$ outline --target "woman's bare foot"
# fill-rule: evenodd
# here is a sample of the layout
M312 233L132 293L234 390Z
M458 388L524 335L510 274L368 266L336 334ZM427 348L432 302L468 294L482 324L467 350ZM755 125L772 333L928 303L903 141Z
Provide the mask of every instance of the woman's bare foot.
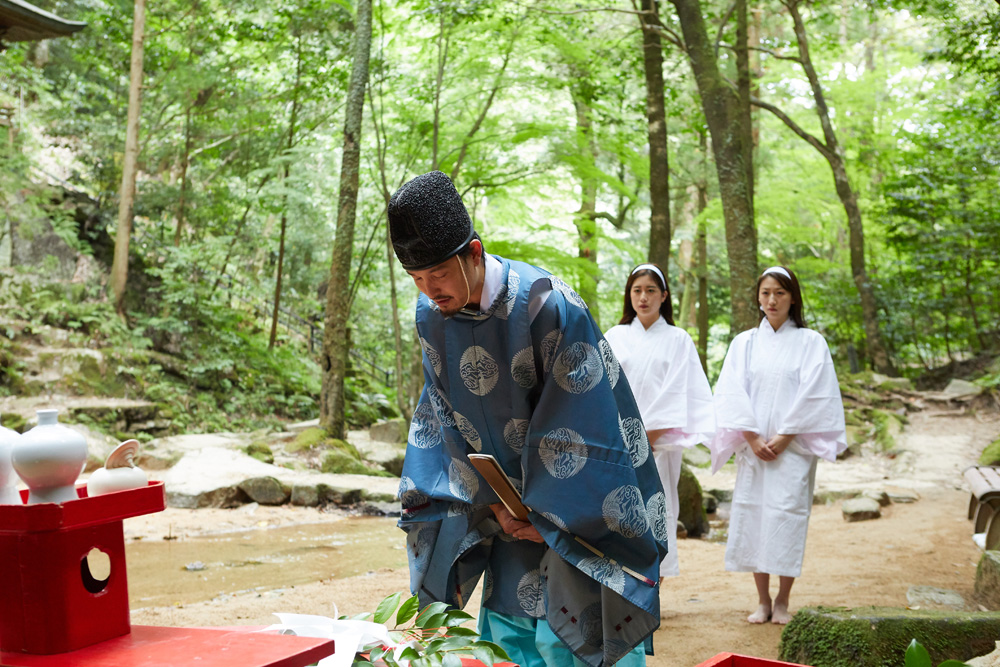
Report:
M788 610L787 605L775 602L771 619L772 624L786 625L791 620L791 616Z
M762 624L771 619L772 616L771 603L760 603L756 611L747 617L747 621L752 624Z

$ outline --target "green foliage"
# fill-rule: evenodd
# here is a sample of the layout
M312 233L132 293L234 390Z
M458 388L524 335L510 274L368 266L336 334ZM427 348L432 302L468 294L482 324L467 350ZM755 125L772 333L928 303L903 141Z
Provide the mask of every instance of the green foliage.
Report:
M934 667L930 655L924 647L914 638L906 649L904 667ZM963 667L966 663L955 660L946 660L943 662L939 663L938 667Z
M1000 437L985 447L979 458L980 465L991 466L1000 465Z
M402 593L394 593L380 602L374 614L363 614L361 618L371 617L372 622L385 624L395 615L395 626L389 630L390 638L398 644L409 644L397 656L392 649L378 644L365 647L364 651L367 655L358 655L352 667L369 667L379 660L389 667L396 667L407 664L418 667L461 665L460 656L475 658L487 665L510 659L504 650L495 643L481 640L477 631L464 625L474 618L464 611L452 608L441 602L433 602L420 610L417 596L410 597L401 603Z
M68 328L74 344L101 348L110 363L104 379L77 377L74 389L149 397L173 412L176 429L252 428L315 415L320 386L317 355L290 326L321 332L340 177L333 147L342 145L343 97L349 76L353 10L347 0L203 1L196 8L166 0L148 10L139 180L132 237L127 324L115 315L96 285L46 285L47 260L25 268L39 283L18 283L5 302L35 337L43 325ZM345 381L347 422L358 427L395 414L419 394L419 345L412 326L414 287L395 266L398 304L390 302L384 219L386 199L406 179L436 167L452 174L488 250L541 265L587 293L604 330L618 320L626 271L647 256L649 228L649 159L640 29L633 15L612 12L544 13L499 0L376 3L369 97L366 105L354 256L350 260L352 350L379 369L358 363ZM814 3L804 6L811 46L864 219L869 273L880 307L878 321L896 366L909 375L1000 346L1000 223L997 81L1000 22L996 9L952 0L908 0L902 4ZM12 43L0 59L0 106L14 115L0 129L0 217L28 236L42 220L67 244L108 265L122 161L132 14L128 4L80 3L64 8L91 28L46 46ZM865 362L864 330L840 202L824 158L775 118L760 114L754 197L761 264L788 264L802 277L807 321L826 336L839 369L853 352ZM663 49L671 177L673 251L667 269L676 305L694 276L688 253L700 221L708 227L709 376L716 374L729 339L731 289L728 273L725 226L703 116L685 53ZM807 132L823 136L799 65L761 51L757 87ZM787 15L769 10L761 16L760 41L777 52L795 53ZM17 349L0 335L0 394L36 391L21 378ZM268 344L282 237L281 305L296 316L281 323L274 348ZM664 23L679 32L678 17L667 3L660 6ZM718 63L734 81L731 52L722 47ZM593 192L594 216L580 215L584 191ZM87 207L67 206L60 190L88 199ZM596 263L580 245L580 231L591 233ZM403 363L400 387L379 368L395 372L397 354ZM390 322L402 319L399 349ZM719 38L732 44L731 20Z

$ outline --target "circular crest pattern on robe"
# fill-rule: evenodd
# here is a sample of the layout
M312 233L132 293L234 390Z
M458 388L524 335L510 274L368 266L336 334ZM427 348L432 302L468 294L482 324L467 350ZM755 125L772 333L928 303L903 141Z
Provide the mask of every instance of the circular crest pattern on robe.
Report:
M436 530L429 528L421 527L414 531L408 534L407 544L410 554L412 566L418 570L422 569L431 557L433 544L436 538Z
M526 419L512 418L504 425L504 440L507 445L519 455L522 450L526 439L530 421Z
M528 347L516 352L511 361L511 374L514 381L521 387L527 389L532 388L536 383L536 374L532 347Z
M649 524L642 495L637 487L630 485L626 485L617 488L606 496L602 506L603 513L606 524L611 530L629 538L639 537L649 531Z
M420 403L414 413L410 427L408 439L414 446L420 449L429 449L443 444L443 439L438 421L433 408L429 403Z
M568 479L581 471L588 460L588 453L586 443L580 434L571 429L563 427L552 430L541 439L538 450L541 459L546 469L551 476L558 479Z
M551 371L555 358L555 354L562 341L563 333L560 329L554 329L544 336L540 346L543 363L543 372L547 374Z
M440 377L442 366L442 361L440 355L426 339L420 336L419 341L424 353L436 375Z
M586 558L580 561L577 566L580 570L586 573L604 585L620 594L624 591L625 585L625 574L620 565L605 557L600 557L596 556Z
M657 540L664 541L668 541L670 527L668 523L666 499L664 492L658 492L649 498L646 508L647 515L653 535Z
M605 366L610 384L613 390L616 387L620 373L620 364L615 355L608 341L602 338L599 342L601 356Z
M449 489L454 496L468 503L472 501L479 488L479 483L477 474L471 466L465 462L453 459L449 466Z
M604 642L603 631L602 610L599 604L595 603L587 606L581 613L579 621L583 638L586 643L596 648L600 648Z
M562 279L550 275L550 279L553 289L560 292L566 299L570 303L585 310L588 309L586 302L566 283Z
M449 427L455 426L454 418L452 414L452 406L446 397L434 386L428 386L427 391L428 399L433 409L433 413L442 426Z
M583 342L575 342L567 347L557 359L553 368L553 374L558 385L569 393L578 394L586 393L599 385L603 378L604 366L599 352L590 344Z
M545 615L545 607L543 591L541 581L540 573L538 569L527 572L523 575L517 587L517 598L524 612L533 618L543 618Z
M622 437L628 449L632 462L633 468L638 468L645 462L648 456L650 448L644 426L641 419L633 417L626 417L623 419L619 414L619 426Z
M541 512L541 515L550 521L555 525L562 531L569 532L568 527L563 519L553 513L549 512Z
M494 312L494 315L501 319L505 320L509 318L510 314L513 310L520 284L520 277L518 273L511 268L508 275L508 283L502 287L502 301Z
M477 452L481 452L482 448L482 441L479 434L469 419L457 412L454 412L454 417L456 422L456 426L468 444Z
M499 375L499 366L494 358L482 346L474 345L466 349L460 360L460 371L463 382L468 390L478 396L485 396L496 386Z
M403 476L400 480L398 495L401 505L405 509L420 506L428 501L428 497L417 489L414 481L409 476Z

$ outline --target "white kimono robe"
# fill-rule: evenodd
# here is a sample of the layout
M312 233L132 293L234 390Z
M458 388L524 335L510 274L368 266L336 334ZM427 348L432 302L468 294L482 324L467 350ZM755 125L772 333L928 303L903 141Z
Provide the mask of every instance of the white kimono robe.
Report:
M715 388L717 431L712 450L714 473L736 452L738 465L725 562L727 570L758 572L795 577L800 575L813 494L817 457L833 460L847 447L843 405L828 345L818 332L797 327L790 318L775 332L765 317L757 328L743 332L733 339ZM754 431L767 440L777 434L796 434L793 442L775 461L758 460L742 436L742 431Z
M662 316L647 330L636 317L630 324L614 326L604 335L619 361L631 388L647 431L666 430L651 446L654 458L668 501L668 526L676 526L679 501L677 488L682 460L682 448L711 443L715 433L715 420L711 390L702 368L694 343L685 330L668 324ZM660 576L677 576L679 572L675 530L671 530L668 539L668 554L661 563Z

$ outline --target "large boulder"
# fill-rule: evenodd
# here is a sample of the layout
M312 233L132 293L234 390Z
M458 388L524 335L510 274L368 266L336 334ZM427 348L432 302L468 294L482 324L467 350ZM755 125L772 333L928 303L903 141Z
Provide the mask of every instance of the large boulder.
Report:
M878 501L869 497L861 497L843 501L842 506L842 514L844 519L849 522L853 522L877 519L881 517L881 507Z
M244 482L257 478L274 478L283 488L283 502L289 498L290 490L298 486L312 486L317 490L318 502L329 502L339 504L353 504L362 500L394 502L400 481L394 478L352 474L325 474L312 471L292 470L262 462L235 448L211 446L186 452L173 467L159 474L159 478L164 482L168 506L184 508L213 507L229 507L251 501ZM303 505L311 501L303 491L299 491L297 498ZM182 441L182 445L190 445L189 441Z
M974 591L979 602L989 609L1000 610L1000 551L985 551L981 557L977 567Z
M266 476L252 478L243 481L238 486L251 500L261 505L280 505L288 501L292 490L273 477Z
M1000 613L915 610L872 607L850 608L832 608L816 607L801 609L783 631L779 647L779 659L805 665L821 665L825 667L892 667L902 665L906 649L912 639L917 639L930 653L934 664L950 659L964 660L991 652L1000 633Z
M688 537L699 537L708 533L710 528L703 502L703 496L701 487L696 477L686 464L682 464L680 478L678 484L678 496L679 500L678 519L686 528Z
M400 443L405 441L408 431L408 423L402 419L391 419L377 422L369 427L369 435L372 440L389 443Z

